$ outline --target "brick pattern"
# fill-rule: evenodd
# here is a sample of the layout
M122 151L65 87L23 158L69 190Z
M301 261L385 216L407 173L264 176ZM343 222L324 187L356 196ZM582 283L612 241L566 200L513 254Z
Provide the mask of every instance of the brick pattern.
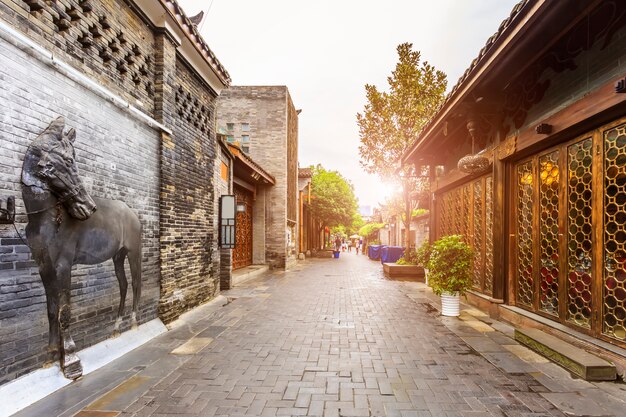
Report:
M41 45L59 55L62 59L83 71L91 77L114 91L133 104L149 114L154 112L154 37L152 31L140 17L129 8L129 3L123 0L70 0L54 1L32 0L1 0L0 5L0 18L10 22Z
M161 149L161 296L158 313L164 322L170 322L186 311L213 298L219 291L219 255L215 222L214 186L217 161L214 125L216 95L180 57L176 57L174 86L178 86L176 91L163 92L165 100L176 100L176 96L190 103L199 103L198 109L204 106L205 114L189 116L189 110L181 116L179 112L183 104L174 105L178 112L172 115L174 132L173 137L164 137ZM207 124L189 122L189 117L196 121L200 118L208 118ZM163 66L166 73L168 62L164 61ZM171 53L164 54L171 59Z
M220 196L230 194L232 179L232 161L228 158L224 149L218 146L219 156L215 165L214 181L216 185L215 206L214 210L215 214L215 225L216 229L215 236L219 238L219 210ZM220 258L219 274L220 286L220 290L226 290L231 288L232 278L232 249L219 248ZM223 162L227 167L227 179L222 178L221 166Z
M298 214L298 125L298 115L290 96L288 94L287 113L287 219L297 221Z
M21 196L20 174L23 156L29 143L55 118L61 115L65 117L67 128L75 128L78 134L75 145L78 169L88 192L95 197L123 200L139 215L143 225L143 288L139 320L144 322L156 317L159 275L159 137L157 132L77 84L8 43L0 41L0 99L4 105L0 117L0 198L12 195L17 197L17 227L22 234L27 221ZM41 366L45 357L48 329L44 292L38 272L30 256L30 249L22 243L11 225L0 225L0 384ZM79 349L110 338L120 296L112 261L100 265L76 267L72 273L72 334ZM129 291L126 304L128 314L121 330L127 330L133 293Z
M383 279L380 268L375 268L362 256L343 254L339 260L322 260L310 262L296 274L275 274L245 285L229 292L236 300L216 313L202 324L207 328L196 335L215 339L206 348L192 355L127 408L120 416L161 416L172 415L201 416L425 416L491 416L564 417L563 413L541 396L548 390L533 375L540 375L537 369L510 353L500 353L502 368L498 368L467 345L460 337L470 337L490 347L496 343L459 319L443 320L422 291L415 293L415 283L407 284ZM513 340L499 333L505 344L516 345ZM509 363L523 363L525 367L512 368Z
M276 184L265 189L265 259L272 267L285 268L289 259L294 260L296 255L290 255L287 241L288 217L288 186L290 169L294 169L294 191L297 186L297 158L294 163L293 155L297 155L297 134L289 134L288 112L295 113L287 88L283 86L271 86L249 87L233 86L222 92L218 101L218 127L227 131L227 123L235 123L235 127L242 123L249 123L250 129L249 156L275 178ZM288 137L293 139L291 150L293 159L288 158ZM292 130L297 131L297 123L291 123ZM297 198L295 191L292 198ZM296 235L292 233L294 241ZM255 261L259 258L255 255Z

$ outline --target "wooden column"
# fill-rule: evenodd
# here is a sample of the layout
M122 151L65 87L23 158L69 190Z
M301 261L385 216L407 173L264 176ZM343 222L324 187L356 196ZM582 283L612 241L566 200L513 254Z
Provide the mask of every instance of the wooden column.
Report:
M429 242L432 244L436 239L436 231L438 226L436 222L437 217L436 214L437 207L435 197L432 191L429 196ZM432 185L436 180L436 167L433 163L429 167L430 184Z
M498 299L505 299L505 295L506 283L508 278L506 265L507 259L507 250L509 243L507 217L506 188L506 163L498 159L497 154L494 156L493 175L493 265L494 269L493 286L493 298Z

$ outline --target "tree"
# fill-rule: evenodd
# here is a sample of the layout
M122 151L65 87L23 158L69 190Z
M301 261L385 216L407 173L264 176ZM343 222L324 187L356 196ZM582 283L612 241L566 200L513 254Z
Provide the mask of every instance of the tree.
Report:
M384 180L396 182L402 186L404 201L404 220L406 233L406 242L409 243L411 212L417 207L412 202L410 196L411 189L424 192L428 182L425 177L426 172L415 172L413 167L399 167L400 158L419 135L422 130L443 103L447 82L445 73L422 61L420 52L412 50L413 44L404 42L397 47L399 61L388 80L389 90L380 92L375 85L365 85L367 103L362 114L357 113L357 121L361 143L359 147L360 163L368 173L376 173Z
M372 222L366 224L359 229L359 234L367 239L371 239L375 236L377 235L378 231L384 227L386 223L380 223Z
M349 229L350 231L350 235L357 234L361 227L365 225L365 222L360 213L356 212L353 216L353 218L351 226Z
M319 163L316 167L312 167L311 192L313 197L311 203L311 210L314 216L318 218L322 223L322 228L342 226L345 229L349 229L353 222L357 209L357 200L354 193L353 186L340 174L336 171L327 171Z
M410 224L415 218L428 212L428 210L423 208L417 208L418 202L411 200L411 204L410 221L406 221L405 202L404 195L398 192L391 195L384 202L379 204L379 211L382 219L386 222L391 223L394 217L403 223L405 227L405 239L408 239L406 231Z

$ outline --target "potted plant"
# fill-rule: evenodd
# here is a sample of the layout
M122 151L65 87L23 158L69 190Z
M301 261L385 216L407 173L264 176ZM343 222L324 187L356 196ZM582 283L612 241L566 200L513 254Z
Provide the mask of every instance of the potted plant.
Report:
M464 295L467 290L471 288L472 283L471 270L471 264L473 256L473 252L470 246L462 240L462 236L458 235L449 235L441 238L433 243L429 261L428 260L429 278L429 282L435 294L440 295L442 303L442 315L447 316L459 316L460 295Z

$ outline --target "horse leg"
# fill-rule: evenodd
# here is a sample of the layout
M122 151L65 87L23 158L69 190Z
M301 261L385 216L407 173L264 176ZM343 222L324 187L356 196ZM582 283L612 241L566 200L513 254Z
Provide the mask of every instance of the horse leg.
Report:
M119 284L120 294L120 300L118 310L118 314L114 326L113 337L117 337L120 333L119 330L124 312L128 283L125 272L124 265L125 258L127 253L126 249L120 249L113 257L115 272Z
M49 323L49 342L47 350L48 357L44 366L49 366L59 359L60 355L59 315L60 290L56 278L56 274L53 268L49 265L42 265L40 267L40 272L46 295L48 321Z
M80 360L76 354L76 346L71 336L69 328L71 319L70 295L71 281L71 261L73 257L64 257L56 264L56 274L60 287L59 323L60 329L60 338L62 350L61 353L61 364L65 377L69 379L76 379L82 376L82 366Z
M129 262L132 280L133 299L132 316L132 328L138 328L137 317L137 312L141 295L141 287L142 283L141 281L142 277L141 262L141 251L139 248L128 253Z

